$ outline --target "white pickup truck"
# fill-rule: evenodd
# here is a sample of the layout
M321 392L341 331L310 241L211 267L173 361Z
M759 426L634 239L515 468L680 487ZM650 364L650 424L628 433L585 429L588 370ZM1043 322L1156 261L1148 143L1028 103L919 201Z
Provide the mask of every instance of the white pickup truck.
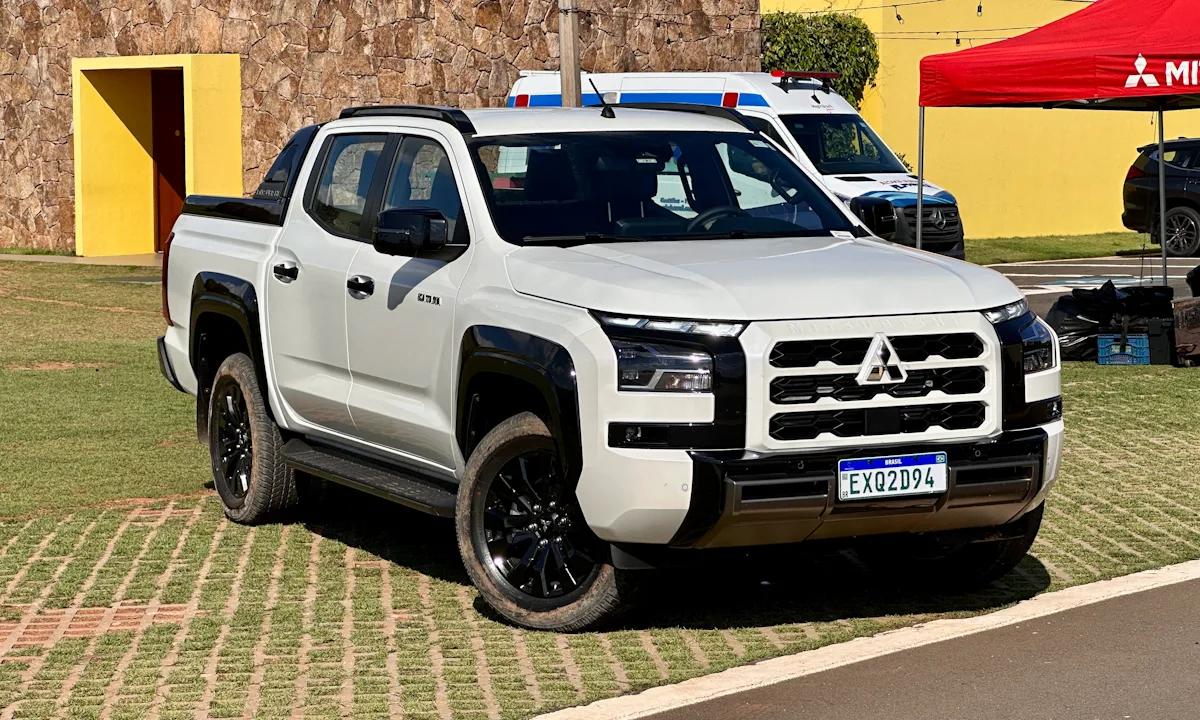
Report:
M1010 282L991 270L884 242L871 233L889 231L890 204L843 204L734 110L674 105L672 110L609 108L465 111L413 106L351 108L335 121L301 130L284 149L253 198L189 197L163 262L165 331L158 344L163 373L176 388L195 395L198 436L210 446L215 487L230 519L247 524L270 520L298 501L297 475L338 482L455 521L462 560L484 600L505 618L527 627L576 631L609 620L627 605L641 573L702 557L703 550L854 537L864 554L956 584L986 582L1012 569L1031 546L1059 466L1063 434L1057 342ZM661 183L682 191L686 215L654 203Z

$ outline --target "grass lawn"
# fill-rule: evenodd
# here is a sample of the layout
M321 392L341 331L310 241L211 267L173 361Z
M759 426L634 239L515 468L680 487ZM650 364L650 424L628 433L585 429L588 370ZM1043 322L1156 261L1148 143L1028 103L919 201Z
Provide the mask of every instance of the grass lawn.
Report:
M1132 232L1115 232L1089 235L978 239L967 239L965 247L966 259L974 263L985 265L999 263L1076 258L1111 256L1119 254L1141 254L1144 246L1147 253L1157 253L1157 246L1150 243L1146 235Z
M157 287L147 281L148 270L31 264L0 265L0 717L227 718L518 718L937 618L986 612L1037 593L1200 557L1200 485L1182 481L1200 473L1200 371L1070 364L1063 370L1068 432L1061 479L1049 499L1043 531L1032 552L1013 573L984 591L952 596L875 577L837 546L817 546L769 562L662 579L649 588L644 609L615 631L564 636L515 630L497 621L480 605L459 564L451 524L345 491L288 524L248 528L227 523L209 490L206 454L193 440L191 399L171 389L158 373L153 341L161 329Z

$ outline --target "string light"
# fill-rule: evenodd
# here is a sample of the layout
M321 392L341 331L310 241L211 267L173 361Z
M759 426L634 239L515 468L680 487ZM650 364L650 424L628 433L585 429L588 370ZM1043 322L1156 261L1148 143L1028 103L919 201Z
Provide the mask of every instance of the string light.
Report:
M961 40L958 33L956 31L955 44L957 46L961 46Z
M898 6L892 5L895 12L895 17L899 24L904 24L904 18L899 14Z
M983 5L982 0L980 0L978 5L977 8L977 17L982 16L983 12Z

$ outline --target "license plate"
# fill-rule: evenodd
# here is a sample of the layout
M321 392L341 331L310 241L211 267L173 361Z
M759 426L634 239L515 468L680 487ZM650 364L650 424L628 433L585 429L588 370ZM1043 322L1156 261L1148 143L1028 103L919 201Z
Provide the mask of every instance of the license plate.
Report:
M859 500L912 495L941 493L947 491L948 473L947 457L945 453L922 454L851 459L839 461L838 491L840 500Z

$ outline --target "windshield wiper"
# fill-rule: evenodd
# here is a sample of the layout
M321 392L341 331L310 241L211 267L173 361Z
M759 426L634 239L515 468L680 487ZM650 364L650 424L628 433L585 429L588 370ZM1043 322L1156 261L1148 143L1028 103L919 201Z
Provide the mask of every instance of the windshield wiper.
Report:
M566 247L589 244L612 242L628 242L645 240L647 238L632 236L619 236L590 232L576 235L530 236L525 236L522 240L522 245L550 245Z

